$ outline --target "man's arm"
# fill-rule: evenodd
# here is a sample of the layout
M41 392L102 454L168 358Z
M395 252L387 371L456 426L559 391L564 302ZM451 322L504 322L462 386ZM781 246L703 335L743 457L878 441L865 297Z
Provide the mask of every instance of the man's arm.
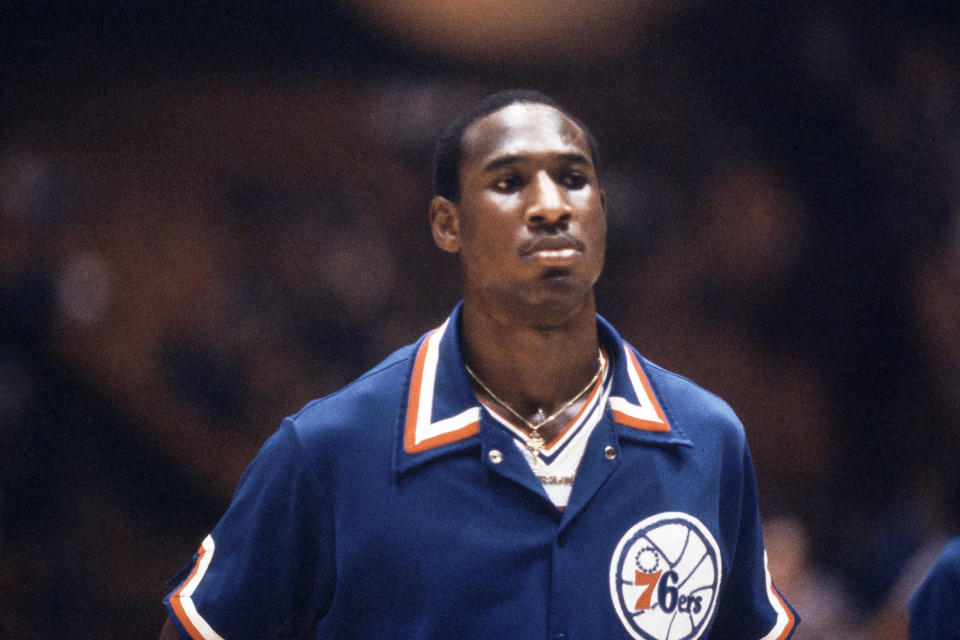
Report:
M756 479L749 451L743 441L739 474L730 473L721 485L721 492L729 498L726 508L722 509L721 517L726 517L725 530L735 532L736 545L731 561L725 569L727 583L718 605L718 612L710 637L719 639L766 638L786 639L791 637L799 622L799 617L789 604L777 591L767 569Z
M336 578L333 549L333 523L326 496L292 421L285 420L281 429L268 440L242 477L230 506L223 517L201 544L191 563L170 581L179 585L163 599L170 624L162 630L161 640L172 640L188 632L198 637L222 637L234 639L294 638L298 632L324 614L332 599Z
M158 640L180 640L180 637L171 621L167 618L162 629Z

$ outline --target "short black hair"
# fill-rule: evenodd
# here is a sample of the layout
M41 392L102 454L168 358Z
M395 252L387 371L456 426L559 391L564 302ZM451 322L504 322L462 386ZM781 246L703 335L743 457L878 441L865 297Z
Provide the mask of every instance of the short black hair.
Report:
M577 118L547 95L535 90L519 89L498 91L481 101L451 124L441 137L436 148L433 162L435 195L441 196L453 202L457 202L460 196L459 169L462 153L462 145L464 134L473 124L487 115L515 103L541 104L554 108L575 123L584 133L587 138L594 168L598 171L598 156L596 142L590 130Z

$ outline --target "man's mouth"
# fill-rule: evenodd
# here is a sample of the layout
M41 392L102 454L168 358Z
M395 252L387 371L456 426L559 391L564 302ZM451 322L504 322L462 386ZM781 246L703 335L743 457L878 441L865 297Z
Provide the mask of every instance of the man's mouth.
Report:
M534 251L529 255L537 262L545 266L564 266L570 264L579 257L580 252L573 248L565 248L563 249L543 249Z
M567 266L579 259L584 249L583 243L575 238L568 236L553 236L534 239L523 247L523 255L544 266L553 267L560 267Z

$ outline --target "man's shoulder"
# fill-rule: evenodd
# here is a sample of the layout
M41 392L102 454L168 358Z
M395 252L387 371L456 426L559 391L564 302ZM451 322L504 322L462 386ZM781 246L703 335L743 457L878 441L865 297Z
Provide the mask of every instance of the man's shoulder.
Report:
M744 433L742 424L735 412L724 399L685 376L653 362L634 350L639 362L668 418L692 436L697 432L707 429L740 439Z
M623 356L626 349L627 358L616 370L627 378L634 377L629 367L625 366L632 357L640 371L649 383L651 390L670 420L685 429L696 429L704 425L714 429L720 427L732 433L742 433L742 426L735 413L726 401L687 377L651 361L619 334L613 326L602 316L598 316L598 330L607 348L615 348ZM632 385L642 385L642 380L631 380Z
M378 364L351 382L331 394L311 400L301 409L288 418L302 436L309 435L318 431L338 429L351 429L356 425L373 423L382 424L385 418L391 420L395 418L406 387L417 344L411 344L395 351Z
M671 370L651 361L640 355L639 357L644 368L652 383L663 390L665 394L670 394L679 399L704 403L709 409L724 412L733 412L727 402L715 393L705 388L681 373Z

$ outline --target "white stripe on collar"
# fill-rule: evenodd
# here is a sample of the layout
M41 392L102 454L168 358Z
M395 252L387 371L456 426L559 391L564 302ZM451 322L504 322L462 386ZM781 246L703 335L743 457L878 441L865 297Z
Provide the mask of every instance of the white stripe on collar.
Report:
M481 408L476 405L454 416L432 422L432 412L440 343L449 324L449 319L425 339L418 350L411 379L404 436L404 448L409 453L416 453L460 440L478 433Z
M623 347L625 358L624 364L627 371L629 380L639 404L634 403L621 396L610 396L609 403L615 421L622 424L645 431L664 432L670 432L671 428L646 376L632 351L628 345L624 342Z
M441 343L450 327L450 318L424 339L417 352L411 377L404 428L404 450L411 455L463 440L478 433L482 407L478 402L457 414L434 421L433 414ZM636 399L611 395L608 401L615 422L643 431L665 433L671 432L671 428L646 376L631 348L623 342L624 366L631 390Z

